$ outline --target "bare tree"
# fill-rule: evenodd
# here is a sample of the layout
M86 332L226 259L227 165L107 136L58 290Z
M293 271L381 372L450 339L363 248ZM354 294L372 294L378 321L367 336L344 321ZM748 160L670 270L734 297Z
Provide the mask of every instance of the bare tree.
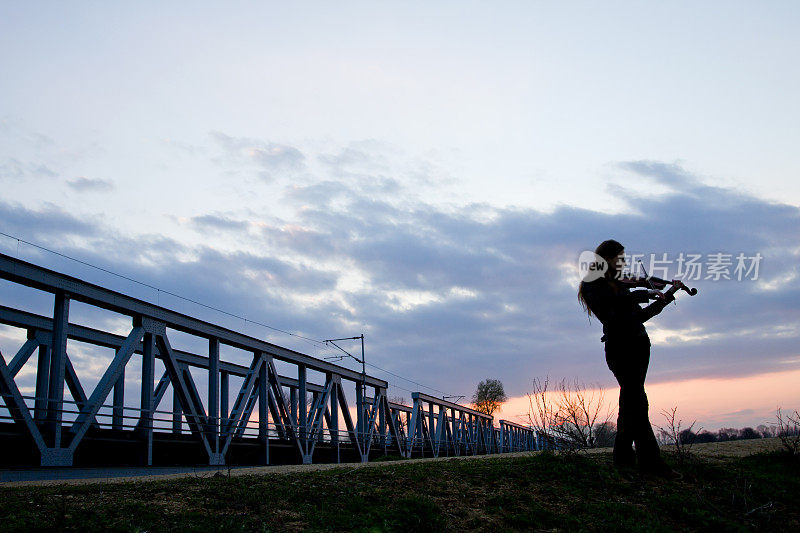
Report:
M716 433L713 433L706 430L699 430L694 436L694 443L696 444L713 442L717 442L717 437Z
M403 434L405 434L407 424L407 420L402 411L397 417L396 421L398 422L398 430ZM389 397L387 402L405 406L409 406L408 401L404 397L400 396Z
M606 409L604 415L604 390L600 388L592 390L576 380L571 385L564 380L559 383L559 392L558 431L568 440L575 443L581 449L598 447L596 433L599 426L609 422L611 415L610 410Z
M529 423L545 441L546 445L565 450L580 450L607 445L609 438L609 428L614 426L610 422L613 409L605 404L604 388L590 389L576 379L572 383L563 378L554 391L549 391L549 377L544 380L533 379L533 390L527 395L529 400Z
M491 416L500 406L508 398L504 391L502 383L496 379L487 379L480 382L472 398L473 405L476 410Z
M529 424L536 432L544 447L549 448L555 448L557 444L554 427L556 426L556 416L558 409L554 398L554 393L549 390L549 377L546 377L543 381L537 378L533 378L532 391L527 394L529 402L528 420Z
M776 432L786 450L793 455L800 453L800 414L797 409L792 413L784 414L779 406L776 413L777 425Z
M677 417L677 405L670 410L663 410L662 413L666 421L665 427L655 426L658 430L662 443L673 446L673 451L676 457L681 463L688 459L691 455L691 449L696 439L698 433L702 431L701 427L696 432L692 431L697 421L693 421L687 428L682 428L683 421Z
M388 398L388 402L398 404L398 405L409 406L409 404L407 400L402 396L394 396Z
M744 427L739 432L739 439L757 439L763 437L760 433L751 427Z
M717 440L721 442L728 441L737 440L739 436L739 430L735 428L720 428L717 432Z
M774 428L769 426L765 424L761 424L757 426L756 430L760 433L763 438L769 438L775 436L775 432Z
M613 447L617 431L616 424L609 421L597 425L595 432L595 441L597 447Z

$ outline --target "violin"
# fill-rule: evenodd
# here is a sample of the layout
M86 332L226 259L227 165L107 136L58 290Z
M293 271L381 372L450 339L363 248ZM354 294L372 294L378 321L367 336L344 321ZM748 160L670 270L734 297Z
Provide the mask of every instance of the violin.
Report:
M635 276L622 274L622 276L617 278L616 280L629 287L642 287L661 290L665 288L668 285L672 285L676 280L666 280L653 276ZM694 296L698 292L696 288L690 288L681 283L679 288L685 291L690 295Z

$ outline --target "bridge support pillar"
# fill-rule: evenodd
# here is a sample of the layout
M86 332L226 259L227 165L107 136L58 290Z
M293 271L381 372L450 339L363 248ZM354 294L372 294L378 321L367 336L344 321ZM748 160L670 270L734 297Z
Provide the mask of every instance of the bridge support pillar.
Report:
M340 378L337 376L332 376L332 392L330 398L330 418L328 422L328 427L330 435L330 441L332 453L332 460L337 464L341 462L340 451L339 418L339 403L338 398L340 383Z
M41 466L73 466L73 451L68 448L45 448L41 453Z

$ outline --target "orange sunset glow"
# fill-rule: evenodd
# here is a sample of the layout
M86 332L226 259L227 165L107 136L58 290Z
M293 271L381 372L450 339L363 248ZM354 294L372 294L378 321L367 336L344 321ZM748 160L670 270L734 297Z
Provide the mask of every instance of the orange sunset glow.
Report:
M683 428L696 421L695 430L702 428L711 431L724 427L756 427L761 424L771 425L775 422L776 409L781 406L784 411L800 406L800 371L775 372L737 378L697 379L647 384L646 388L650 405L650 419L654 425L663 425L662 411L677 406L679 416L684 422ZM495 418L524 422L527 418L529 403L527 396L509 398L502 406L501 411L495 414ZM616 408L618 387L605 388L605 404ZM616 417L616 412L612 417L612 422Z

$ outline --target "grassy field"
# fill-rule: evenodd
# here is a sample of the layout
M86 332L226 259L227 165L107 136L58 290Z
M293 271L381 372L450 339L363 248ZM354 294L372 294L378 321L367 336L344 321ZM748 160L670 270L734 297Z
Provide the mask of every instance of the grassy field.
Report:
M546 453L526 456L416 463L397 461L373 468L348 468L279 475L192 477L176 480L104 484L0 488L0 521L3 531L68 530L165 531L281 531L310 530L381 531L736 531L743 530L800 531L800 459L781 453L773 452L723 460L694 457L677 464L674 458L666 457L684 476L683 480L669 482L632 473L621 474L611 467L609 454L562 456Z

